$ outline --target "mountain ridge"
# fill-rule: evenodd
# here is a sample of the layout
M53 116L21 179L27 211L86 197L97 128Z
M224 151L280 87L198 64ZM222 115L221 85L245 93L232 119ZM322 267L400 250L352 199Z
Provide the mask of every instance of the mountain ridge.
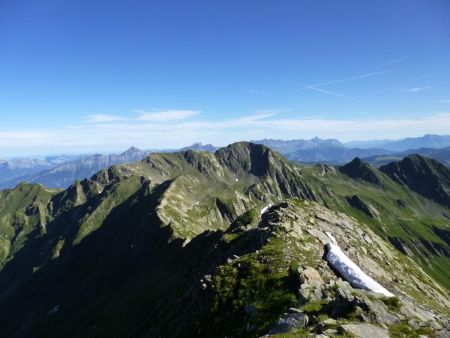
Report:
M416 335L419 326L431 332L445 332L446 303L448 292L429 276L426 263L416 259L419 253L427 252L429 262L438 255L426 246L416 248L414 240L421 238L428 246L447 248L437 237L419 237L423 228L410 239L394 232L390 219L415 209L417 221L425 221L421 215L440 217L449 210L421 196L384 176L382 187L331 169L322 174L322 168L301 166L286 160L279 154L262 145L240 142L218 150L214 153L191 151L149 154L141 161L100 170L89 179L77 181L65 190L52 190L42 186L23 183L13 189L0 191L0 334L7 336L84 336L88 335L183 336L227 334L248 337L287 332L284 323L303 318L301 327L287 327L313 333L325 331L325 319L331 317L340 331L352 330L348 323L364 329L368 324L386 333L400 329L403 321L417 321L405 327ZM388 307L389 301L347 284L322 260L330 232L346 253L368 273L396 294L396 304ZM379 217L369 217L345 202L351 192L368 206L379 211ZM397 200L401 195L405 206L396 210L390 201L385 202L374 193ZM433 221L443 239L448 228ZM411 257L394 248L399 243L412 253Z
M118 164L135 161L152 152L174 152L178 150L170 149L162 151L148 150L142 150L132 147L121 155L117 154L101 155L70 155L48 156L44 158L19 158L0 161L0 188L12 188L21 181L40 183L55 188L65 188L76 179L82 179L90 177L96 171L114 164ZM428 148L411 149L406 151L391 151L381 148L364 149L360 148L349 148L347 144L342 143L334 139L321 139L317 137L310 140L280 140L266 139L254 142L264 144L279 152L290 160L303 163L344 164L356 157L363 158L374 165L379 166L402 158L410 154L415 153L434 158L447 165L450 165L450 147L440 149ZM182 148L178 151L192 150L213 152L219 149L211 144L194 143L190 146ZM128 157L128 160L122 160L119 156ZM136 152L143 152L139 157ZM90 158L92 163L86 163ZM78 165L73 163L78 161Z
M445 135L427 134L420 137L410 137L402 139L396 140L383 140L361 141L357 141L347 142L345 146L352 147L359 147L366 148L379 147L387 149L385 150L398 151L406 151L410 149L430 148L434 149L448 147L450 146L450 135Z

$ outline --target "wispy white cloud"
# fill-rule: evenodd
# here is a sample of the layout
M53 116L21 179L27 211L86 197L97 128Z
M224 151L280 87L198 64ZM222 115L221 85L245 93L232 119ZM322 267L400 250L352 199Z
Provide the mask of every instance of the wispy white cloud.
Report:
M25 149L32 154L56 152L82 152L122 150L132 145L142 148L176 148L200 141L217 145L225 145L234 141L268 138L276 138L287 139L320 137L327 138L337 138L343 141L394 138L418 136L428 133L449 134L450 113L435 113L420 117L385 118L365 117L350 119L329 119L321 117L286 118L269 111L236 118L225 118L217 120L206 119L162 121L128 120L105 123L82 124L62 127L58 129L36 130L0 130L0 153L16 154Z
M194 110L169 110L165 111L149 112L140 110L138 111L139 115L137 119L138 121L162 122L184 120L194 116L200 114L200 111Z
M271 93L254 89L250 88L245 88L246 91L250 93L262 96L271 97L275 97L276 95Z
M43 140L47 140L48 136L48 133L43 131L24 130L20 130L18 131L0 131L0 141L7 142L8 142L8 139L11 143L18 142L31 142Z
M396 64L401 62L407 59L409 57L405 56L403 56L398 58L392 59L390 60L385 62L371 67L371 69L383 67L390 65Z
M91 123L101 123L119 121L123 121L127 119L127 118L121 116L102 114L95 114L91 115L88 115L86 118L86 122Z
M408 93L415 93L431 89L433 87L429 86L424 86L422 87L417 87L402 89L403 92Z
M308 86L311 87L321 87L327 85L343 83L353 81L355 81L385 74L395 72L402 70L403 69L399 68L397 69L385 70L381 71L373 72L362 74L356 76L340 79L333 80L322 82L312 85Z
M450 99L442 99L440 100L436 101L439 103L450 103Z
M357 101L357 99L351 96L340 93L333 90L325 89L322 87L326 86L344 83L348 82L361 80L394 72L400 71L401 68L397 69L392 69L366 73L350 77L345 78L326 81L304 86L303 89L311 90L322 93L328 95L339 97L353 101ZM298 85L297 83L293 85Z
M318 87L312 86L307 86L307 90L308 89L322 93L333 96L335 96L351 100L356 101L356 99L352 97L348 96L335 92L323 89Z

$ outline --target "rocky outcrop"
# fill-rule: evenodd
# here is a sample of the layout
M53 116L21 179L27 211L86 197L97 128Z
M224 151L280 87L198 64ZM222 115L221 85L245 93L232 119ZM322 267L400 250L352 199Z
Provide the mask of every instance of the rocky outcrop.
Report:
M305 328L308 324L309 320L308 315L305 314L296 309L290 309L289 313L284 313L278 320L273 327L269 332L270 335L277 334L287 333L297 329L301 329Z
M341 333L349 335L352 337L363 338L369 337L374 338L389 338L388 332L386 329L376 326L372 324L362 323L364 324L345 324L338 327Z
M325 164L321 164L317 166L321 169L320 177L321 176L332 175L336 175L336 171L337 172L335 167Z

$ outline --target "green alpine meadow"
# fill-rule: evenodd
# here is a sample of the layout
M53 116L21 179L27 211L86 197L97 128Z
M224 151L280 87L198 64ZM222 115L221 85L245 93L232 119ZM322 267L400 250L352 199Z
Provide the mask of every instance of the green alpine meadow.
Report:
M212 152L190 150L171 153L152 153L140 161L101 170L90 178L75 182L65 190L47 188L43 185L22 183L0 193L0 337L372 337L446 337L449 331L450 287L450 169L437 161L414 154L378 169L358 158L342 166L306 165L291 162L263 145L239 142ZM388 296L361 286L327 260L327 244L334 243L361 271L393 294Z

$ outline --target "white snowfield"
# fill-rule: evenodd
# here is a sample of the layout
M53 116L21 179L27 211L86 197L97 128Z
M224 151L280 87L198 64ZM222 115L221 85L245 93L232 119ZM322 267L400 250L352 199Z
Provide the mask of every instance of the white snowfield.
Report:
M327 243L326 246L327 252L326 259L332 267L340 273L342 277L346 280L354 287L358 288L365 289L378 293L380 293L387 297L394 297L394 295L366 274L348 257L345 254L340 247L335 244L331 243Z

